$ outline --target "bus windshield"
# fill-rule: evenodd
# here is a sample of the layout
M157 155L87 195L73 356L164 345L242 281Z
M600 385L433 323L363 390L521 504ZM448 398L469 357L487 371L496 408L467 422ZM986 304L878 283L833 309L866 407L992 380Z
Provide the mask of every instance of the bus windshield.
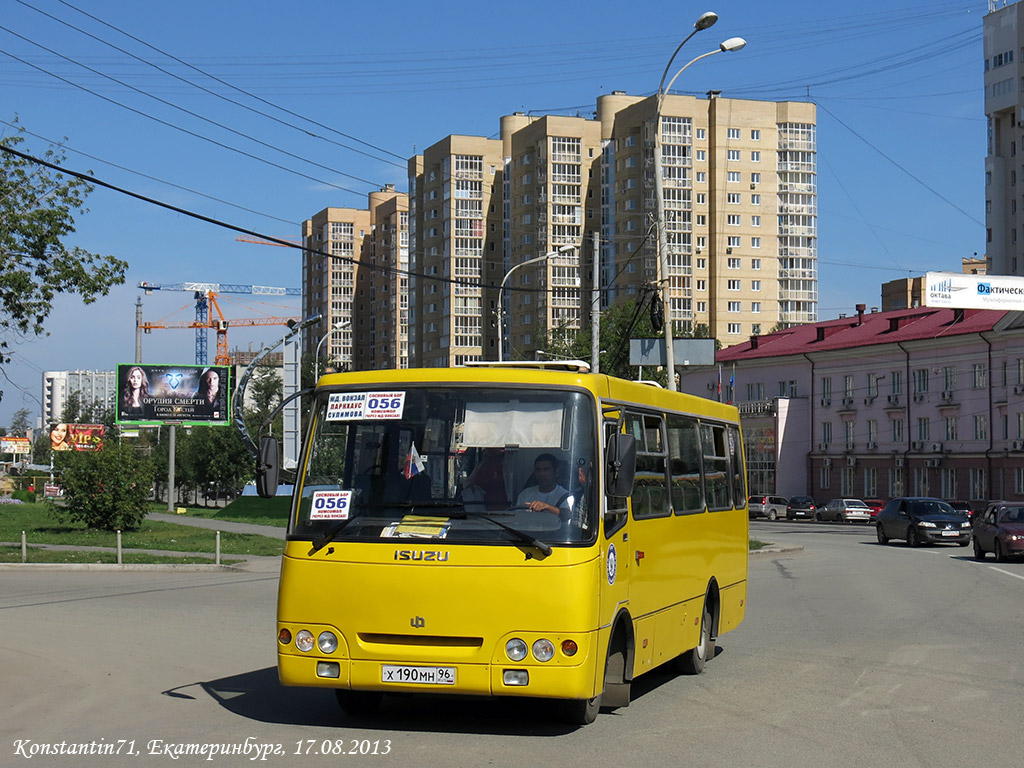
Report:
M445 539L446 543L513 545L532 539L551 546L592 542L597 530L597 443L593 402L587 392L519 387L411 385L396 389L323 389L315 403L313 431L301 472L297 513L289 526L292 537L329 537L333 540Z

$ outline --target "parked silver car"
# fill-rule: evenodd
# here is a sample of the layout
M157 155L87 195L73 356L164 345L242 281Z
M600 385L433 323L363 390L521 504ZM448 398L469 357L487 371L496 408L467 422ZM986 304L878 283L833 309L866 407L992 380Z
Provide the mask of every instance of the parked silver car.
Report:
M870 523L872 519L872 510L863 500L852 498L831 499L826 506L818 508L815 517L816 521L831 520L842 522L862 521Z
M753 495L748 498L748 514L751 519L761 516L766 517L769 521L774 521L781 518L786 518L788 500L784 497L769 495Z

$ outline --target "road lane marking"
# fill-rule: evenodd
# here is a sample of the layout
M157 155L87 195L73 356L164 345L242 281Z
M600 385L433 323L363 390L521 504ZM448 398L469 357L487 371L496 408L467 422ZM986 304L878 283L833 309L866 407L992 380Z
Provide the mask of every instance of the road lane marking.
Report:
M1019 574L1011 572L995 567L990 567L990 569L999 573L1006 575L1023 580L1024 580L1024 575Z

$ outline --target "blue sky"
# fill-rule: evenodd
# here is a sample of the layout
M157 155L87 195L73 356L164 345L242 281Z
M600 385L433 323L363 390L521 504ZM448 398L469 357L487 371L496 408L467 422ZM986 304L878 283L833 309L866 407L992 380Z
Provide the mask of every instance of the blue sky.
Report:
M984 124L982 80L982 22L987 0L869 0L856 4L747 0L695 3L648 0L624 18L621 3L439 3L425 14L420 3L395 0L382 15L376 5L315 0L292 3L181 0L173 4L103 0L2 0L0 38L0 133L9 134L15 117L29 132L21 150L42 155L50 141L66 141L68 167L153 198L274 237L298 237L301 221L327 206L365 206L367 193L388 182L406 191L405 159L451 133L497 137L500 116L516 111L591 116L598 96L616 89L643 95L652 93L673 50L703 10L717 11L720 22L690 40L677 59L682 63L736 35L748 39L747 48L698 62L676 84L676 92L701 94L713 88L733 98L814 100L818 105L819 238L819 319L833 318L861 303L879 306L881 282L933 270L959 270L960 258L984 253ZM134 358L134 316L138 282L212 281L299 287L301 258L296 250L237 242L235 233L97 187L69 243L129 261L129 282L88 308L72 298L56 301L45 339L12 340L14 360L0 375L0 425L20 406L37 412L42 370L105 369ZM143 337L145 363L193 363L195 338L189 330L159 330ZM145 321L187 321L194 315L190 293L157 293L143 298ZM243 297L223 297L228 318L298 314L298 303L259 303ZM232 330L230 346L255 346L282 333L275 327Z

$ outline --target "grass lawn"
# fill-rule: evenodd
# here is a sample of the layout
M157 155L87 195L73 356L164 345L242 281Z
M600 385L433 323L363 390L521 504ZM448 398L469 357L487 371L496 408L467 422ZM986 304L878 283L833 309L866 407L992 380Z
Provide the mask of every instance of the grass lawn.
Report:
M186 514L190 516L243 523L278 526L282 528L286 527L291 501L290 497L277 497L268 500L254 496L242 496L223 508L210 508L191 506L186 508ZM152 505L152 511L167 513L166 503Z
M750 539L749 542L749 551L754 551L759 550L769 545L767 542L764 542L757 540Z
M74 550L47 550L28 546L26 554L28 563L92 564L97 563L116 564L116 552L105 552ZM122 552L122 564L214 564L214 559L192 556L171 557L130 552ZM0 563L22 563L21 548L20 546L0 546ZM221 557L221 565L230 565L242 561Z
M116 547L116 536L114 532L88 529L82 524L57 522L43 503L0 506L0 541L19 543L24 530L28 544L57 544L87 546ZM149 520L144 520L137 531L122 532L122 549L149 549L191 552L214 552L216 548L216 531ZM283 541L263 536L221 532L221 555L280 555L283 551Z

